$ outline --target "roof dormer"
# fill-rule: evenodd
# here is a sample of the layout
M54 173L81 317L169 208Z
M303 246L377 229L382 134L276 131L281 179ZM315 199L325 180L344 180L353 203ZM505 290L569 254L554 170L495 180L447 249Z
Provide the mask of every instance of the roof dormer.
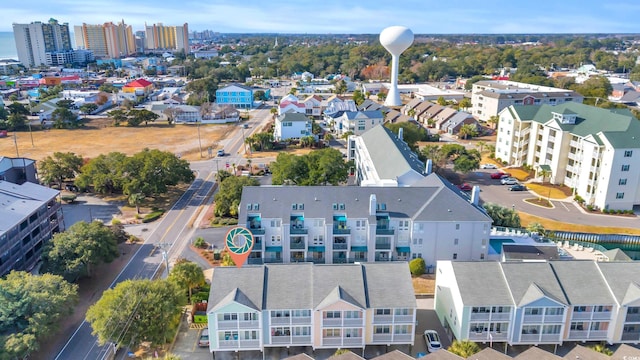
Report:
M555 120L561 123L562 124L575 124L577 116L577 114L567 109L566 109L561 112L552 112L553 118Z

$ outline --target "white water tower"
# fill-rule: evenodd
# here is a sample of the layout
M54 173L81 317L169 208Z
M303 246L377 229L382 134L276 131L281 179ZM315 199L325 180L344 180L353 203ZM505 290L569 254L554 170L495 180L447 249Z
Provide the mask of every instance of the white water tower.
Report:
M402 26L392 26L384 29L380 34L379 40L383 46L392 56L391 85L384 104L387 106L401 106L402 104L398 90L397 84L398 80L399 55L403 52L413 43L414 37L413 33L409 28Z

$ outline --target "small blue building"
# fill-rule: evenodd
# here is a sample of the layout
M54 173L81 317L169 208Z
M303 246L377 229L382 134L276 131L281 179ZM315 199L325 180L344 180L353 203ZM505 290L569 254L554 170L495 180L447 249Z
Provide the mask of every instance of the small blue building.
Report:
M217 90L216 93L216 103L220 105L230 105L236 108L248 109L252 108L253 102L253 89L249 87L237 84L231 84L227 86Z

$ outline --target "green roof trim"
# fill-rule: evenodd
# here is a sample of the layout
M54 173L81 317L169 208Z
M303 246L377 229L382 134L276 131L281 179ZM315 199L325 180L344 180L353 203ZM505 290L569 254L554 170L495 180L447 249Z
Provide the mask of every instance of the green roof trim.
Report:
M550 165L544 164L538 166L540 170L545 171L551 171L551 169Z

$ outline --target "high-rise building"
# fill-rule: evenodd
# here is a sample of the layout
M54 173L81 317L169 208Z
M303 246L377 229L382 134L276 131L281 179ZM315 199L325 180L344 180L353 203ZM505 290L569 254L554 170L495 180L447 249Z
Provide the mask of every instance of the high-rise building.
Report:
M182 51L189 54L189 43L188 39L189 35L188 30L188 24L186 23L182 26L165 26L161 23L149 25L145 25L145 48L149 50L169 50Z
M99 25L84 24L81 26L75 26L76 47L80 49L86 49L94 51L95 57L110 58L118 58L132 54L136 52L135 41L133 34L132 27L125 24L123 19L120 23L116 24L110 22Z
M56 19L50 19L47 23L37 22L33 22L29 24L13 24L13 29L19 61L23 64L30 67L44 65L58 65L50 62L58 58L57 53L65 53L72 52L72 48L68 23L59 24Z

